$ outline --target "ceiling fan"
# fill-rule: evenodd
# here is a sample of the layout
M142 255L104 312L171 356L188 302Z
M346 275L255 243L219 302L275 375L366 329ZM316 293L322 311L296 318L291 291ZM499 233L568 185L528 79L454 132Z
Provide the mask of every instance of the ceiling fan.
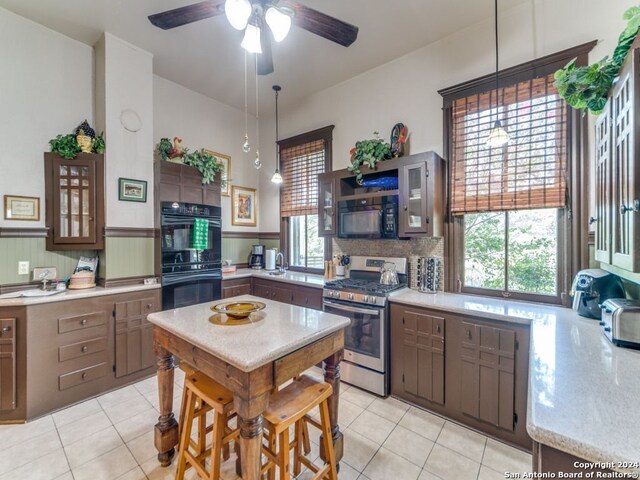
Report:
M286 36L292 23L297 26L347 48L356 40L359 28L306 6L294 0L206 0L201 2L148 16L153 25L165 30L174 28L225 13L232 26L239 30L246 30L242 45L247 51L260 54L258 58L258 75L266 75L273 72L273 62L271 48L271 40L282 41ZM266 24L273 35L269 35L265 24Z

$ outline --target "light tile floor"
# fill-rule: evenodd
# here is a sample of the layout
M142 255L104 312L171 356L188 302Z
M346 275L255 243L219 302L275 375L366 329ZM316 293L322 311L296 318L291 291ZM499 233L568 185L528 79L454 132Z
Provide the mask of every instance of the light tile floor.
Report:
M175 462L168 468L159 467L153 442L153 425L157 422L158 408L156 376L22 425L0 426L0 480L106 480L173 479L175 475ZM340 480L496 480L505 478L504 472L528 472L532 469L530 455L393 398L382 399L344 383L341 387L340 424L345 437L345 449L339 474ZM174 412L180 411L182 371L176 370ZM236 480L234 455L223 467L223 480ZM318 457L318 435L312 430L312 457ZM308 479L310 471L302 472L300 480ZM187 478L194 479L194 472L190 470Z

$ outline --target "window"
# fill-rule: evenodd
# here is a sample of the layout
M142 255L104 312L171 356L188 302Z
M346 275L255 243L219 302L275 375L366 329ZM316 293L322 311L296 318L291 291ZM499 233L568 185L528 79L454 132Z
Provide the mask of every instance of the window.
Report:
M325 259L331 257L331 243L318 235L318 175L331 170L331 146L333 125L331 126L278 142L280 149L280 161L283 180L280 195L280 208L282 220L281 235L281 243L290 268L294 270L322 271Z
M449 167L449 221L447 246L450 260L448 290L560 303L571 275L565 256L571 249L569 241L571 229L586 227L579 220L572 225L570 212L577 202L573 197L576 158L570 139L580 139L576 132L585 126L558 95L554 83L553 72L578 54L580 62L586 62L586 54L593 45L587 44L576 49L547 57L501 72L499 89L495 88L495 77L488 76L443 91ZM511 136L510 142L502 148L489 148L485 143L495 120L500 120Z

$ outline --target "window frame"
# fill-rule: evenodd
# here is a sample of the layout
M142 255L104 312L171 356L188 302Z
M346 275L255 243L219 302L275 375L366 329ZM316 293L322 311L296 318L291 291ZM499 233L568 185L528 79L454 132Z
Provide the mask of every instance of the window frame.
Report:
M588 242L588 216L589 166L583 163L588 157L588 126L586 117L579 112L569 107L567 111L567 137L566 154L568 202L566 208L558 209L558 239L557 295L551 296L532 293L502 291L464 286L464 215L452 215L451 210L452 180L452 168L448 169L447 217L445 223L445 268L446 276L444 286L446 291L570 306L569 292L573 276L580 270L589 266ZM588 54L598 41L593 41L500 71L498 87L503 88L533 78L547 75L564 66L573 58L577 58L577 65L587 65ZM452 108L454 100L496 89L495 72L439 91L443 99L443 145L445 158L451 158L452 146Z
M304 133L278 141L278 157L281 149L286 148L290 148L314 141L320 140L324 140L325 163L324 165L325 173L332 171L332 140L334 125L330 125L325 127ZM297 266L292 266L290 262L290 248L289 241L291 224L290 217L283 217L280 212L280 247L286 261L289 266L289 270L306 273L320 274L324 273L324 269L308 268ZM324 236L324 259L329 261L332 257L332 242L331 237ZM280 163L280 157L276 160Z

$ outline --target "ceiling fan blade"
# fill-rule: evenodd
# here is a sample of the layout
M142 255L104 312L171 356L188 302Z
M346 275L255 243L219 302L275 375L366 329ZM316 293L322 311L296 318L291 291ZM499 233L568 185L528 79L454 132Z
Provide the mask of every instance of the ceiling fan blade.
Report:
M155 26L165 30L174 28L208 18L219 15L224 12L224 0L206 0L201 2L151 15L147 18Z
M272 41L271 36L266 28L261 28L261 38L262 54L258 54L257 65L257 71L258 75L267 75L273 72L274 70L272 52Z
M359 29L355 26L342 21L299 3L294 0L284 0L279 5L290 7L294 12L294 16L292 22L297 26L329 40L346 47L350 46L357 38Z

